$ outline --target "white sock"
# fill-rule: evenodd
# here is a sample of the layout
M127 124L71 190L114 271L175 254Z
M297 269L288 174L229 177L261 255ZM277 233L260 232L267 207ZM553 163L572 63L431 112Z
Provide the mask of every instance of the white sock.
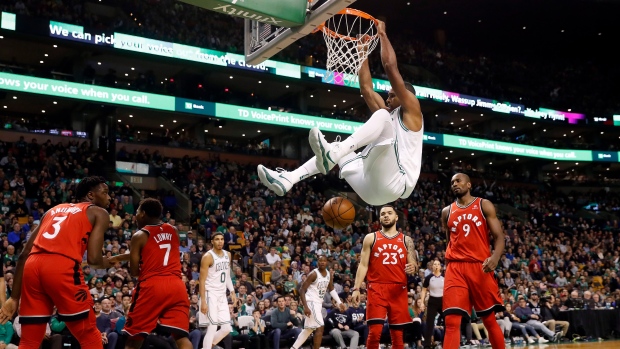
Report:
M301 348L301 347L312 333L315 329L306 328L299 334L296 340L292 346L292 348L297 349Z
M302 180L320 173L316 166L316 157L313 157L305 163L294 171L290 172L290 176L289 180L295 184Z
M364 123L361 127L345 140L340 143L340 148L342 153L338 154L342 157L358 149L371 143L379 138L382 134L385 127L392 127L390 113L383 109L380 109L375 112L366 123Z
M217 331L217 325L208 325L207 329L206 334L203 340L203 349L210 349L213 347L214 343L214 338Z

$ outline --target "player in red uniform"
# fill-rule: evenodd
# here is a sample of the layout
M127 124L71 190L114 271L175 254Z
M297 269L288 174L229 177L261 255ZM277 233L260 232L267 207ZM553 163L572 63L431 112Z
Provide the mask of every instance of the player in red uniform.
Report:
M178 233L174 227L166 223L161 222L162 206L158 200L146 198L141 202L136 212L136 221L140 229L132 236L130 254L130 271L132 276L138 277L138 283L132 298L132 302L123 332L129 336L125 345L125 349L137 349L141 347L145 336L149 334L159 326L171 333L175 339L179 349L192 349L192 345L188 338L189 322L189 309L190 305L185 286L181 278L181 268Z
M470 196L471 182L466 174L458 173L451 178L451 187L457 198L455 202L443 209L441 219L443 227L447 234L448 244L445 257L447 265L444 288L443 311L446 328L444 343L444 349L458 349L460 340L460 322L463 315L469 316L472 306L478 316L483 319L484 326L488 330L490 343L494 349L505 349L504 335L495 319L495 312L504 310L499 294L498 284L493 273L505 248L505 236L493 204L488 200ZM490 249L489 232L494 236L494 251L492 255Z
M414 275L418 269L417 258L412 239L396 230L396 222L398 218L393 205L384 205L380 211L380 219L382 230L365 236L361 253L361 261L356 274L352 297L354 303L359 302L359 286L367 277L368 301L366 312L366 317L369 328L367 343L368 349L378 349L384 322L387 316L390 327L390 332L393 349L403 349L403 330L405 325L412 322L408 309L407 274Z
M46 327L53 313L53 306L57 307L59 320L64 321L83 349L102 349L102 337L96 326L96 317L92 308L94 303L83 278L81 265L86 249L89 266L97 268L110 268L111 264L102 254L104 234L109 224L109 215L105 208L109 207L110 199L105 179L98 177L86 177L77 185L76 196L82 201L77 204L60 204L47 211L41 220L41 224L33 232L18 259L11 296L0 310L0 322L5 323L12 317L21 299L20 320L22 327L20 348L31 349L38 349L45 335Z

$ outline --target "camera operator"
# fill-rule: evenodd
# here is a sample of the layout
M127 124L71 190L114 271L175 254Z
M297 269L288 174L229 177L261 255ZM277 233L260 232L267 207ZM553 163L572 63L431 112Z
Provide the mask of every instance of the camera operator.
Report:
M557 313L560 310L554 305L555 301L553 294L552 296L539 298L538 292L532 290L527 306L531 308L533 313L539 316L542 323L550 330L555 333L556 331L556 325L560 326L562 330L561 336L556 335L553 339L557 341L561 338L566 336L569 326L569 322L563 321L555 320Z

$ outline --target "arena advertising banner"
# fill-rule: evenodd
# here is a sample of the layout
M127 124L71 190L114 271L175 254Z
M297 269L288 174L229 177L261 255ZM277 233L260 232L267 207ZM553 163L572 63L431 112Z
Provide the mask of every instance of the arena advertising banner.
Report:
M149 165L147 164L131 162L116 161L116 168L117 172L131 174L136 174L149 175Z
M298 79L312 80L327 84L337 84L327 78L327 71L323 69L269 60L257 65L251 65L245 64L245 57L240 54L231 53L145 38L116 32L108 33L97 30L88 30L81 26L54 21L44 21L18 15L3 12L0 26L4 27L5 23L13 30L28 32L33 34L49 36L54 38L91 44L109 47L117 49L208 64L247 70ZM415 86L418 98L432 100L436 102L530 118L574 124L585 121L587 115L543 108L534 108L514 103L505 102L419 86ZM373 79L373 86L375 91L382 93L388 92L391 88L389 81L380 79ZM356 83L349 87L358 89L360 85ZM606 124L615 124L610 116L609 120Z
M68 82L60 80L46 79L0 72L0 89L44 95L97 102L112 104L147 108L160 110L175 111L175 98L173 97L106 87Z
M161 95L84 84L5 73L0 73L0 90L14 91L72 99L174 112L180 112L203 116L216 117L233 120L288 127L308 129L318 127L323 131L350 134L356 131L363 123L328 118L232 105L200 101ZM425 133L423 142L435 145L520 156L526 156L543 159L566 161L578 161L619 162L619 152L603 152L584 150L571 150L547 148L435 133Z
M481 151L520 156L525 156L549 160L572 161L580 161L589 162L593 161L593 152L588 150L573 150L548 148L526 145L496 141L450 135L443 135L444 146L471 150L472 152Z
M177 111L202 115L219 117L219 118L288 127L302 128L309 129L314 127L318 127L323 131L351 134L360 127L363 123L335 119L312 116L292 113L282 112L275 110L266 110L240 106L218 103L204 102L177 98Z

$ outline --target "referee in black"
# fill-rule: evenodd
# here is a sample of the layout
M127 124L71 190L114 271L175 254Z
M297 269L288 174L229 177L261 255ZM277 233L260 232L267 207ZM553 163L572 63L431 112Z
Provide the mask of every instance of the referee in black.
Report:
M444 285L444 277L441 272L441 264L438 260L432 261L432 273L425 277L421 294L421 298L424 302L427 292L430 292L430 294L426 308L426 326L424 336L424 341L423 345L425 349L431 347L431 339L434 333L435 319L438 313L441 313L442 309L442 304Z

